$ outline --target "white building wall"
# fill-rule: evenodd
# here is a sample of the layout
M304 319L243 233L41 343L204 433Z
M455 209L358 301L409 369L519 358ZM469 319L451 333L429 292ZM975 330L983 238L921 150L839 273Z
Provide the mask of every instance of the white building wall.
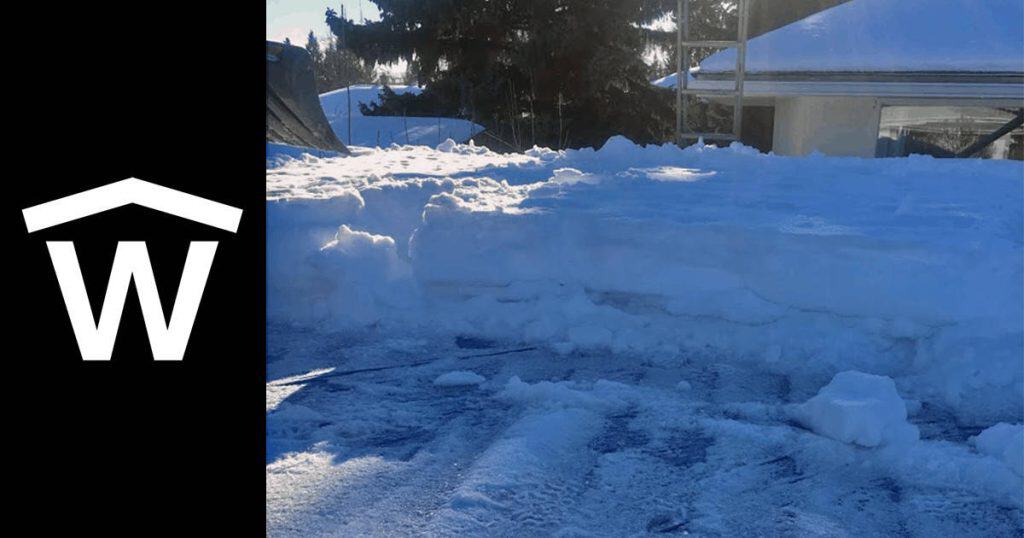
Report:
M828 96L796 96L776 98L773 139L773 151L780 155L800 156L816 151L829 155L842 156L875 157L881 107L879 99L866 97Z

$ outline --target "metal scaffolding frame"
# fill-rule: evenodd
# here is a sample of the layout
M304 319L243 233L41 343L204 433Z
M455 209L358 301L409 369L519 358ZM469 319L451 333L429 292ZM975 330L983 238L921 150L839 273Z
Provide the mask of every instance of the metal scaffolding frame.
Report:
M677 19L676 121L675 136L677 144L683 144L684 140L693 139L739 141L742 133L742 112L749 11L750 0L738 0L737 17L737 41L705 40L689 40L689 14L690 0L677 0L676 21ZM735 75L735 85L733 90L692 89L688 87L688 76L690 64L690 49L696 47L737 47ZM701 133L689 131L687 121L687 105L684 95L705 96L733 96L733 126L732 133Z

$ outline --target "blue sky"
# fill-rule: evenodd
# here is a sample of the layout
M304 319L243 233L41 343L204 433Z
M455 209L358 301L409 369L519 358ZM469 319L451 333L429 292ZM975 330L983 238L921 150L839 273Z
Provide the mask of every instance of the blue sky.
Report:
M340 13L340 6L344 5L348 17L359 21L360 11L366 20L377 20L380 14L375 5L369 0L266 0L266 38L277 41L283 41L287 36L296 44L301 45L305 43L307 34L311 29L319 37L329 36L329 30L324 21L326 10L329 6Z

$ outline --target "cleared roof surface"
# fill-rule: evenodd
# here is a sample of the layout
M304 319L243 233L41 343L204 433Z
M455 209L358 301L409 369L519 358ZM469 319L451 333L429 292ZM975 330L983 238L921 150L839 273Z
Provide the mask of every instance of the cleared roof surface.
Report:
M746 60L748 73L853 72L929 72L1024 73L1024 0L852 0L750 40ZM732 72L735 67L736 49L725 49L701 62L700 73ZM675 85L672 79L663 85Z

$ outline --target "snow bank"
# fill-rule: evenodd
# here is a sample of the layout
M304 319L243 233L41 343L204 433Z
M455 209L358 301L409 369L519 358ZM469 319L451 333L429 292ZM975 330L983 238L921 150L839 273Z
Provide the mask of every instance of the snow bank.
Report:
M891 378L847 370L838 374L811 399L795 408L794 415L799 421L819 434L844 442L867 447L875 447L881 445L905 444L919 439L918 429L907 422L907 411L904 402L897 392L895 384Z
M452 371L439 376L432 382L436 386L441 386L445 387L478 385L486 381L486 378L470 371Z
M336 157L341 156L338 152L327 150L294 146L278 143L266 142L266 165L268 169L276 167L297 159L300 160L305 159L307 156L315 158Z
M1024 475L1024 425L999 423L983 431L977 436L970 438L971 443L982 453L990 455L1002 461L1019 475Z
M904 397L951 410L965 426L1023 421L1022 248L1022 164L976 160L897 159L787 158L760 154L749 148L639 146L615 137L599 150L555 151L536 148L523 154L498 155L473 146L405 147L356 151L352 157L298 159L268 171L268 319L336 328L365 327L436 336L468 335L534 343L564 354L597 350L669 363L687 357L757 363L796 380L805 397L837 373L851 369L892 378Z
M377 85L354 85L349 88L334 90L320 95L321 106L335 134L347 145L374 147L384 147L394 144L401 144L435 146L447 139L465 142L484 128L464 119L431 117L363 116L359 104L379 103L382 87ZM418 86L389 86L397 94L413 93L417 94L422 90ZM349 101L351 101L351 141L349 135Z

